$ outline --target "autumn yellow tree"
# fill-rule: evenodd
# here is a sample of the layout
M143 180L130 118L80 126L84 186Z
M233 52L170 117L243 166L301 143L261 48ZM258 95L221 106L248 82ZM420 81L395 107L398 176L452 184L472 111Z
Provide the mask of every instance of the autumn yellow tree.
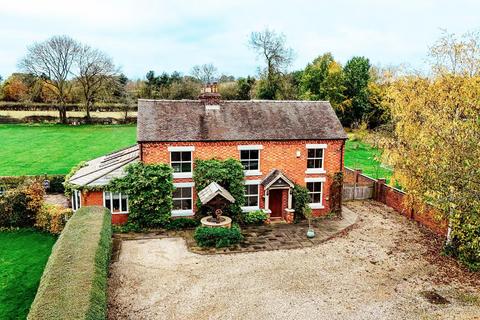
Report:
M454 70L442 63L442 59L436 59L434 66L434 73L431 77L407 76L397 80L390 87L388 93L390 111L394 127L393 136L384 144L386 156L395 169L395 178L407 191L410 204L427 203L437 208L449 221L449 231L446 249L473 270L480 270L480 78L474 73L470 73L467 67L459 67L458 60ZM438 42L434 47L433 57L437 52L449 52L450 48L440 48L441 43L458 47L454 42ZM465 60L471 62L474 58Z

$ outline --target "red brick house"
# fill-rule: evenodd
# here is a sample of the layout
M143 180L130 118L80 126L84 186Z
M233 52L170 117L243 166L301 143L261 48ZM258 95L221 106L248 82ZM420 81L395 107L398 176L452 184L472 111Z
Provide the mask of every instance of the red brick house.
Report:
M202 93L199 100L138 100L137 145L91 161L68 180L80 189L85 186L96 187L96 191L75 192L72 201L74 210L83 205L103 205L112 210L112 223L124 223L128 216L128 197L101 189L112 178L122 175L124 167L135 160L147 163L168 163L174 168L174 206L171 216L194 216L197 193L192 177L194 159L233 158L240 160L244 166L246 203L245 211L262 209L269 213L272 219L291 221L293 217L292 200L292 189L295 184L306 186L309 190L313 212L316 217L330 212L332 174L343 171L344 145L347 137L330 103L322 101L222 101L216 92Z

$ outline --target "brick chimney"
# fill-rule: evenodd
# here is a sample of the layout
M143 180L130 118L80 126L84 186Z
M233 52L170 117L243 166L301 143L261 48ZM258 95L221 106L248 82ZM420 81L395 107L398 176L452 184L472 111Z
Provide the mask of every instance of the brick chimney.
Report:
M219 103L221 99L221 96L219 92L218 94L218 87L217 82L212 82L214 83L208 83L204 88L203 86L202 91L200 95L199 94L199 99L204 102L208 105L215 105Z

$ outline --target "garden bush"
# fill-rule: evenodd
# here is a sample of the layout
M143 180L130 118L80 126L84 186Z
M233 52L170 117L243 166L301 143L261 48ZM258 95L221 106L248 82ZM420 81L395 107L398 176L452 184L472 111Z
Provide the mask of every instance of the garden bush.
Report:
M41 279L38 290L27 319L33 320L42 319L105 319L107 311L107 280L109 260L111 252L111 215L107 209L100 207L81 207L67 223L53 249Z
M0 227L32 227L35 222L35 217L42 207L44 194L43 184L38 181L28 181L13 189L9 189L0 196Z
M122 178L118 178L111 181L107 188L108 190L120 192L128 194L129 208L129 221L141 227L150 228L159 227L163 227L170 221L172 206L173 206L172 193L174 189L173 183L172 168L166 164L146 164L139 162L130 165L126 167L126 176Z
M308 192L308 191L309 190L304 187L299 185L295 185L293 191L293 207L295 211L294 216L295 223L296 222L298 222L304 219L306 218L303 214L305 207L309 205L310 199Z
M65 179L65 175L40 175L38 176L6 176L0 177L0 187L6 190L8 189L15 188L30 181L37 180L43 183L44 180L48 180L50 183L50 187L45 191L48 193L64 193L64 188L63 183Z
M175 218L170 220L170 221L166 226L166 228L170 230L174 230L191 229L196 227L199 225L199 221L195 219L189 218Z
M199 226L195 231L194 238L199 246L204 247L214 247L218 248L223 247L227 247L238 243L243 240L243 236L240 228L236 223L230 228L215 228Z
M195 184L196 190L200 191L206 187L212 182L216 182L230 192L230 194L235 198L235 203L228 205L225 209L224 214L229 216L236 221L242 222L243 218L243 213L241 208L245 201L244 195L245 191L244 182L244 173L242 163L236 159L218 160L219 159L201 160L197 159L195 162L193 177ZM208 209L202 205L199 199L197 199L197 213L200 217L209 214Z
M36 217L35 227L47 232L54 234L60 234L69 218L73 215L73 211L69 208L65 208L61 206L49 204L43 204Z
M447 245L445 249L446 253L456 257L469 269L472 271L480 271L480 215L476 213L469 215L462 215L457 213L452 215L450 218L452 224L451 243Z
M246 213L244 217L244 220L245 224L259 225L264 223L268 218L269 217L267 213L266 213L262 210L254 210L256 211L251 211Z

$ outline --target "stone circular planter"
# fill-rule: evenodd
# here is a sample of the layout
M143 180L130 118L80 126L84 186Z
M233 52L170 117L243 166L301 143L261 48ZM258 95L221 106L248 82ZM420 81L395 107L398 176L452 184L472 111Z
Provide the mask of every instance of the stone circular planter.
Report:
M218 222L214 222L212 216L207 216L203 218L202 217L201 222L202 226L206 227L219 228L217 227L226 228L231 228L232 223L232 219L229 217L222 216L221 219L223 221Z

